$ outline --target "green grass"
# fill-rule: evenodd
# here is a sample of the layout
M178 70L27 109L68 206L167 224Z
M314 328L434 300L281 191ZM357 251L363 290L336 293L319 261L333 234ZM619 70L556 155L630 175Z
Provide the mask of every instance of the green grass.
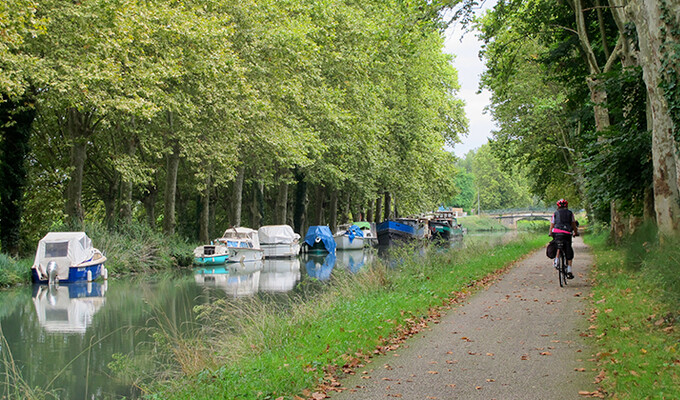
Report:
M481 216L468 216L458 218L458 222L465 228L470 232L485 231L506 231L509 229L504 226L497 220L492 218Z
M667 239L663 245L654 244L653 230L643 228L640 234L628 240L619 248L608 246L606 233L585 237L596 255L596 265L593 271L593 331L599 350L597 359L604 376L601 386L612 399L680 399L680 354L679 299L680 284L678 280L680 249L677 239Z
M538 232L547 234L549 232L550 222L546 220L521 220L517 222L517 230L523 231L527 231Z
M395 256L404 261L397 270L375 262L368 271L355 275L346 274L334 275L327 289L307 301L294 301L285 312L256 299L221 304L203 309L203 314L217 340L196 341L196 337L188 338L194 345L186 347L181 339L174 344L177 367L186 372L184 378L168 380L156 384L152 398L231 399L291 399L322 383L327 373L337 373L343 366L359 363L381 346L389 345L439 307L447 304L456 293L472 291L470 284L495 272L533 250L545 245L544 237L530 237L501 247L491 248L476 248L438 253L432 252L425 258L413 257L413 251L404 250ZM196 369L198 357L203 357L204 368Z

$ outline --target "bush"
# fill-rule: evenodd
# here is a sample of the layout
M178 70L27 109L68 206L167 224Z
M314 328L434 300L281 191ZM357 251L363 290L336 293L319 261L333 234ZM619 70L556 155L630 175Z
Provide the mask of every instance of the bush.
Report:
M0 253L0 286L9 286L24 282L30 281L30 269L33 259L24 259L16 260L9 256L3 253Z

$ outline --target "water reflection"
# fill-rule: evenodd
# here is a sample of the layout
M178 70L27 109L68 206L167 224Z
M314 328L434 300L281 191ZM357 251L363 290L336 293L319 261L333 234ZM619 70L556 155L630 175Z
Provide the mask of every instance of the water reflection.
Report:
M48 332L78 333L84 334L92 323L93 317L105 302L105 294L108 287L106 281L102 283L97 282L75 283L64 285L34 285L33 301L40 325Z
M308 253L303 256L306 258L305 268L308 276L315 278L321 281L324 281L329 279L336 262L336 254L332 253L322 254Z
M357 249L355 250L344 250L338 252L338 262L345 266L352 273L357 273L367 262L371 250Z
M258 292L259 286L260 275L264 265L264 260L259 260L243 263L235 263L227 264L223 267L209 268L202 268L194 270L194 278L197 284L207 287L212 287L222 289L230 296L235 297L251 296Z
M260 275L259 290L267 292L275 292L284 293L293 290L296 284L300 279L300 258L287 258L265 259L263 268Z

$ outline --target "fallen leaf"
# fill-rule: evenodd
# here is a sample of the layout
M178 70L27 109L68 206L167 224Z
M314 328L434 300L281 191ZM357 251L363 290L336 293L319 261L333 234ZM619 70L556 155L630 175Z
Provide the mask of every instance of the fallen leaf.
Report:
M494 356L494 353L486 353L487 356Z
M477 386L475 387L477 390L481 390L483 388L481 386Z
M456 384L447 384L448 387L455 388L456 386Z
M318 392L316 392L312 394L312 399L315 400L321 400L327 398L326 394Z
M610 309L605 309L604 311L605 313L609 313L613 311L613 309L609 308Z
M487 382L495 382L495 379L486 379Z
M541 352L540 355L548 356L552 355L552 353L545 351L547 352Z
M631 375L638 377L639 377L639 373L635 372L637 371L631 370L629 371Z
M437 374L440 372L434 371L428 371L429 374Z

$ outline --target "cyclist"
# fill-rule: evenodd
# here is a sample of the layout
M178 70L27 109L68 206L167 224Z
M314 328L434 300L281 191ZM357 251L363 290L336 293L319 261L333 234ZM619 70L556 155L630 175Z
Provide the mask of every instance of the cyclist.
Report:
M567 270L567 279L573 279L572 266L574 254L572 246L572 236L578 236L578 224L572 211L567 208L568 204L567 200L561 199L556 202L558 208L551 218L550 231L549 235L553 237L555 241L560 241L564 243L564 250L568 265Z

